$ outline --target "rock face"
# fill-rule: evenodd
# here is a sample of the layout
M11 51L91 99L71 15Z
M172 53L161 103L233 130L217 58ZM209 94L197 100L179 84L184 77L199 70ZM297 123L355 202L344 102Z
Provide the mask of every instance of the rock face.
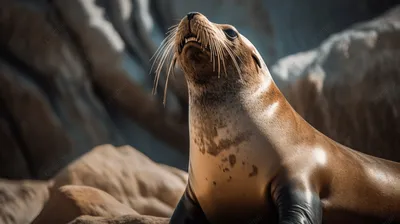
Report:
M254 43L270 65L280 57L317 46L324 38L347 27L354 22L371 19L395 4L398 0L354 0L350 2L346 0L310 0L306 1L284 0L278 3L272 0L242 1L186 1L178 0L168 1L152 0L136 1L128 0L110 1L76 0L64 1L0 0L0 99L0 177L17 179L24 178L44 179L51 177L67 164L95 146L107 143L115 145L129 144L143 151L155 161L169 164L183 169L187 168L188 133L187 128L187 94L182 74L171 80L167 106L163 107L161 101L162 93L151 97L150 92L153 82L153 75L148 75L151 65L150 59L163 38L167 28L175 23L189 11L201 11L213 21L233 24ZM365 135L351 133L352 138L363 139ZM159 91L165 86L162 78ZM237 11L243 15L238 20Z
M97 145L111 143L118 145L130 143L127 139L144 139L152 139L139 134L133 138L123 133L143 133L145 129L171 146L186 152L188 143L187 126L179 120L179 115L174 115L163 108L161 101L151 95L134 77L136 69L126 69L126 64L133 63L132 57L127 56L123 41L111 23L107 20L102 8L93 1L57 1L26 1L0 0L0 84L0 175L7 178L49 178L71 161ZM154 143L152 147L140 147L150 150L154 147L162 147L171 155L166 158L179 158L185 162L182 155ZM118 127L119 122L132 128ZM147 74L148 70L141 72Z
M315 127L339 142L360 151L376 156L391 160L400 161L400 142L397 137L400 133L400 96L399 92L400 80L400 7L397 7L384 15L368 22L355 25L344 31L331 36L316 49L301 53L283 59L269 69L277 83L295 109L309 122Z
M68 185L60 188L54 191L50 199L41 212L31 224L64 223L68 223L82 215L86 215L102 217L119 217L125 215L134 215L139 216L139 214L128 206L122 204L110 195L105 192L92 187Z
M43 181L12 181L0 179L0 223L5 224L30 224L33 219L37 216L43 207L49 197L49 190L48 190L52 183Z
M173 210L177 204L187 184L187 173L172 167L157 164L138 151L128 146L120 147L116 148L110 145L102 145L94 149L61 171L54 179L54 186L51 192L58 191L58 188L65 185L83 185L97 188L108 193L121 203L131 208L140 214L164 217L168 217L172 215Z
M190 11L198 11L204 14L214 22L232 24L254 44L268 65L271 65L281 58L295 53L311 49L318 46L321 42L332 34L347 28L354 23L371 19L379 15L399 3L398 0L383 0L378 2L371 0L307 0L303 1L291 0L259 0L247 1L213 0L193 1L189 3L184 0L172 0L173 4L169 3L170 6L163 5L163 7L170 10L180 17Z

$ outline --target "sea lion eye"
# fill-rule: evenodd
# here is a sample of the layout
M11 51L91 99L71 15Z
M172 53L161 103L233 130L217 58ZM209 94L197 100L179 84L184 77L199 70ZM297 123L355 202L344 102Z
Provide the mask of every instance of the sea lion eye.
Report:
M230 28L227 28L223 30L226 35L230 40L235 40L233 39L237 38L238 35L236 31Z

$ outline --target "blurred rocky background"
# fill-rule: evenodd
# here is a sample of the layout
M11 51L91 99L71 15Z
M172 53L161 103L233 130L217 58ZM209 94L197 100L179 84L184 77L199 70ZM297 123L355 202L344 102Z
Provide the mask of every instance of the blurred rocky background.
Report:
M185 1L181 0L0 0L0 223L69 223L166 223L185 187L188 151L187 96L184 78L178 68L176 77L170 79L166 107L162 104L164 81L163 76L156 96L151 94L154 76L150 71L152 63L151 58L171 25L176 24L189 11L198 11L206 15L212 22L232 24L258 48L279 87L297 111L316 128L335 140L360 151L383 158L400 161L400 39L400 0L279 0L256 0L252 1L220 0Z

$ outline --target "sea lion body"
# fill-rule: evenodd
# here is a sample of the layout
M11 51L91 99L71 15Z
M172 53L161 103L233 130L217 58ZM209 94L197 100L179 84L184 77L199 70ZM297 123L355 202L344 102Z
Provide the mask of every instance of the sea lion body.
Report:
M184 71L188 86L189 98L190 159L188 186L171 219L171 223L385 223L400 223L400 164L360 153L335 142L315 129L295 112L273 81L266 66L256 48L232 26L212 23L200 13L189 13L175 29L163 48L174 52L171 67L177 62Z
M191 125L190 130L191 141L189 179L190 185L204 211L208 216L210 220L214 213L216 217L215 223L221 223L221 221L231 222L239 219L241 224L250 217L256 217L268 211L265 195L267 185L275 175L279 166L279 159L275 152L271 150L263 150L268 143L263 140L261 133L257 135L254 131L255 127L245 115L240 111L233 108L220 107L220 111L205 107L198 107L191 103L190 108L191 114L197 114L189 117ZM227 111L238 116L230 116L223 111ZM206 118L210 113L213 113L212 120ZM241 203L232 203L233 198ZM233 130L242 130L238 134ZM218 217L225 217L223 220L218 220ZM226 217L230 217L234 220L227 220ZM231 214L238 214L237 218ZM227 215L219 216L224 213ZM240 220L244 217L246 220ZM210 145L215 147L209 148Z

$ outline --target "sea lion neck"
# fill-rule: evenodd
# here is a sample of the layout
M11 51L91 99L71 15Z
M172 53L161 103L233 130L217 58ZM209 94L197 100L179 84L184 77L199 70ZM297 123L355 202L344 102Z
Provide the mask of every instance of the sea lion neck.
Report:
M269 74L259 75L260 79L253 79L251 83L247 82L246 83L240 82L233 84L235 88L230 88L226 86L218 91L214 88L199 90L189 86L189 103L190 131L192 136L197 136L198 141L191 143L191 148L196 148L212 154L218 154L220 148L223 147L215 143L214 138L249 141L250 136L258 136L256 141L263 142L271 147L271 150L276 150L281 151L281 148L290 148L291 143L296 141L296 139L290 139L290 133L296 126L296 122L300 122L298 116L275 84L272 78ZM224 129L230 129L229 133L219 134ZM198 136L198 133L208 133L210 136ZM212 142L216 144L207 144Z
M242 88L242 84L238 82L234 82L226 80L227 78L223 77L219 78L213 77L214 80L209 80L206 84L202 84L190 82L188 82L189 101L190 105L197 106L204 108L209 108L209 109L221 106L227 104L233 104L233 106L240 103L240 92Z
M192 79L194 75L185 73L188 88L190 105L217 107L225 105L230 105L230 107L241 107L248 101L247 97L251 97L252 93L256 93L262 91L266 98L271 99L268 89L270 85L274 85L272 78L267 69L256 72L257 74L242 73L242 78L235 74L234 75L230 74L224 75L220 77L217 76L207 77L207 81L203 82L199 82ZM276 97L278 91L271 91L271 94ZM203 76L203 74L198 74L195 76Z

